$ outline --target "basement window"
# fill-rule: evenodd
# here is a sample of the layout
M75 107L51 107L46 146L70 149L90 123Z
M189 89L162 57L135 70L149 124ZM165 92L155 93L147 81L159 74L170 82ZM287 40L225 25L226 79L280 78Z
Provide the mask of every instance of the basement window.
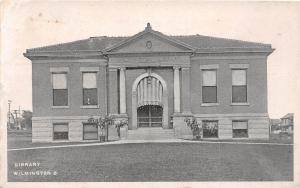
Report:
M68 140L68 135L69 137L68 133L69 133L68 123L57 123L53 124L53 139L56 140Z
M218 121L212 120L205 120L202 122L203 134L203 138L218 138Z
M234 138L247 138L248 136L248 121L244 120L236 120L232 121L233 137Z

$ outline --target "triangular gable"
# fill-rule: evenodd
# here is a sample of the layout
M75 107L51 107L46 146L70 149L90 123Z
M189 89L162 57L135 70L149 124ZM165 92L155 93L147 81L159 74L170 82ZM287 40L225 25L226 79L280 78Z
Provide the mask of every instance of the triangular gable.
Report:
M107 53L128 53L133 52L131 53L140 52L190 52L196 50L191 46L189 45L172 38L161 33L153 30L152 29L149 23L144 31L140 32L133 36L128 38L125 40L108 48L107 48L103 50Z

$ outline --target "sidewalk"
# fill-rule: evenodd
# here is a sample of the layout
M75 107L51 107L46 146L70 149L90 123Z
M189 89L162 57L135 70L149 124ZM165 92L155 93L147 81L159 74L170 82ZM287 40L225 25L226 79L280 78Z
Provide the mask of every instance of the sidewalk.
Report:
M30 147L20 148L8 149L8 151L19 151L26 150L45 149L58 148L75 147L96 146L114 145L125 144L149 143L184 143L205 144L229 144L250 145L292 145L294 144L278 143L258 142L248 142L228 141L206 141L208 140L202 141L204 140L196 141L191 140L175 139L169 139L167 140L121 140L109 142L97 143L91 143L71 144L58 145L52 146L48 146Z

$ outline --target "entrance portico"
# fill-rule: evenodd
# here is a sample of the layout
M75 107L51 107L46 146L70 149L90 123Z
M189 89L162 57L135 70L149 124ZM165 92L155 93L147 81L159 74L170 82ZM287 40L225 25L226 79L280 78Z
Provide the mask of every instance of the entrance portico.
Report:
M176 66L159 68L151 67L146 68L138 67L134 68L130 67L129 69L124 67L119 69L119 91L119 107L120 117L128 117L130 122L129 129L135 129L146 126L139 126L139 123L149 122L148 126L152 126L150 122L155 121L160 121L162 128L166 129L171 128L170 123L172 113L175 117L182 116L183 111L186 115L190 113L190 99L188 90L184 91L181 87L188 89L189 87L189 67L181 67L177 65ZM130 73L126 73L127 70L145 70L147 71L137 76L131 83L130 79L128 84L124 75L130 75ZM163 77L164 76L151 70L159 69L169 73L168 83ZM154 112L152 107L161 107L161 114L156 117L151 116ZM138 114L146 113L147 110L147 120L143 121L139 121ZM128 87L132 82L131 94L131 101L126 98L126 90L128 94ZM129 113L126 108L127 105L131 105L130 109ZM170 100L172 103L171 113L169 106ZM181 100L181 95L186 96L186 99ZM170 93L169 88L173 88ZM186 104L182 104L185 100ZM157 122L156 127L159 123ZM168 86L169 83L171 87Z
M117 116L118 119L129 119L128 129L131 130L147 127L161 127L164 129L169 129L179 125L183 126L183 120L187 115L191 115L190 78L191 57L194 52L194 48L171 38L153 30L149 24L144 31L137 34L120 43L109 48L105 49L108 59L109 83L108 87L109 89L108 95L109 101L109 113Z

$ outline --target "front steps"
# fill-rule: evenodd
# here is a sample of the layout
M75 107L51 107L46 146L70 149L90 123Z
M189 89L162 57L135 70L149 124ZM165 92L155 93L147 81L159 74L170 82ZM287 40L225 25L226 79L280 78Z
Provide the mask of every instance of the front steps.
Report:
M128 130L127 140L164 140L175 139L174 129L164 129L160 127L156 128L156 127L154 128L140 128L133 130Z

